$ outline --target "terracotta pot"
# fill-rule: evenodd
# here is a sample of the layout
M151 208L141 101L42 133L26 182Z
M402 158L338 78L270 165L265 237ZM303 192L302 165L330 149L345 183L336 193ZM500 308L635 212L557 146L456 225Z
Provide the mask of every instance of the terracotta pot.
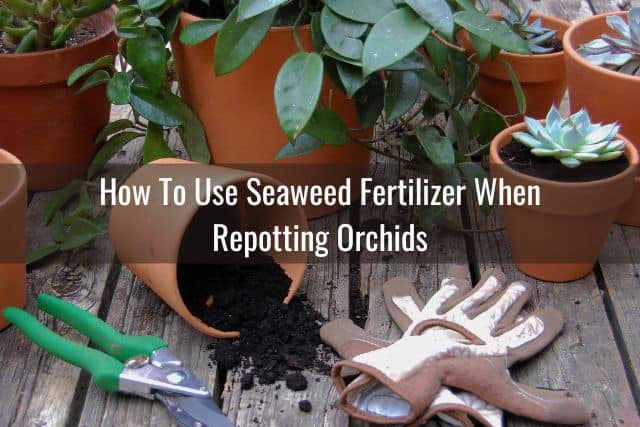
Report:
M256 231L273 230L274 226L297 225L303 232L309 228L302 207L275 206L271 207L252 207L243 202L242 189L248 179L257 176L266 184L280 184L276 180L259 174L217 166L204 165L176 159L163 159L142 167L127 179L124 186L149 186L150 202L146 205L118 205L113 207L110 218L110 234L114 249L119 259L193 327L207 335L224 338L238 337L238 331L221 331L208 326L189 312L182 299L178 285L178 263L210 263L213 249L210 231L214 224L226 224L235 229ZM236 185L241 193L238 207L216 208L212 206L202 207L195 202L195 180L211 178L216 185L226 186ZM289 302L299 288L305 272L307 260L307 253L271 253L273 257L283 268L292 281L285 303ZM159 178L173 177L173 184L182 185L187 189L186 203L182 206L171 204L164 206L162 198L163 188ZM218 252L216 260L225 255Z
M81 45L49 51L23 54L0 54L0 126L3 136L0 147L9 150L21 159L25 165L29 178L29 190L35 191L56 189L64 185L74 178L81 177L97 148L93 138L109 119L110 105L106 98L104 84L79 95L74 95L80 86L68 88L66 82L70 73L79 66L93 61L101 56L115 54L117 47L117 38L113 31L113 10L108 10L86 19L88 24L96 28L101 35Z
M496 136L490 147L491 173L492 178L503 178L506 185L540 186L540 206L502 206L508 239L513 257L519 269L528 275L545 281L564 282L578 279L590 273L619 208L627 200L633 189L633 184L638 166L638 152L632 144L627 144L625 154L630 163L629 167L619 174L602 180L582 183L565 183L532 177L516 171L504 163L499 155L500 148L511 142L513 132L526 130L525 124L521 123L505 130Z
M352 142L342 147L326 147L304 156L275 161L275 157L286 143L287 139L278 122L274 101L274 85L278 72L288 57L298 51L291 28L272 28L249 60L236 70L224 76L216 76L213 67L213 55L216 37L194 46L182 45L177 38L184 26L200 18L183 12L172 45L182 95L202 120L215 164L228 165L269 174L288 184L303 184L338 185L343 183L348 176L357 179L356 185L364 175L368 177L369 151ZM325 81L323 97L328 106L340 114L349 128L359 127L354 104L329 81ZM308 207L307 212L310 217L317 217L334 212L336 207ZM300 28L302 39L311 47L310 30L308 26ZM370 137L373 131L361 132L361 137ZM354 195L359 193L359 188L354 184Z
M27 176L23 165L16 157L0 148L0 222L3 228L0 244L0 330L5 328L9 325L2 315L2 311L6 306L24 307L26 298L26 269L25 265L26 247Z
M594 16L574 24L566 34L563 40L566 62L570 105L573 112L585 107L594 120L606 122L617 122L622 125L621 132L628 137L636 147L640 149L640 122L635 106L640 96L640 77L634 77L591 64L575 51L580 45L599 37L604 33L613 34L612 30L606 25L606 16L615 15L626 17L627 12L616 12L607 14ZM630 199L623 207L617 217L617 222L629 225L640 226L640 175L636 180L634 192Z
M544 118L552 105L560 106L566 89L564 53L560 52L547 54L525 55L510 53L502 51L493 60L488 59L481 63L476 95L481 99L505 115L515 115L518 111L517 103L510 77L504 65L505 60L511 65L521 84L527 100L527 108L526 115L537 118ZM531 20L541 18L544 26L558 31L558 37L561 38L570 26L570 22L550 16L531 13ZM462 46L468 49L472 49L470 38L466 32L461 32L458 39ZM497 20L501 18L499 14L495 13L489 15Z

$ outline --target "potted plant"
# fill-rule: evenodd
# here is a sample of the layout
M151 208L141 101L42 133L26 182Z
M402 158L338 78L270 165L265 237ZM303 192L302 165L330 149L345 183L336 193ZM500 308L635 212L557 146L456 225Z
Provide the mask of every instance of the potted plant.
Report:
M65 83L72 70L98 56L103 64L112 66L117 40L113 30L113 14L110 0L84 0L79 2L60 0L13 0L0 2L0 100L0 125L3 130L3 140L0 145L18 156L25 164L29 177L29 190L47 190L61 187L75 177L81 176L96 149L93 140L100 129L108 122L110 105L104 98L104 92L92 87L101 79L99 74L82 87L68 88Z
M636 147L640 147L640 127L635 108L630 108L640 96L640 21L640 8L633 8L628 12L617 12L594 16L574 24L566 34L564 39L571 110L587 108L595 119L605 121L618 120L622 125L625 133ZM633 195L621 210L617 218L618 223L640 226L640 177L637 177Z
M25 170L20 160L7 151L0 149L0 221L3 225L3 243L0 247L0 313L2 309L9 306L23 307L26 300L26 270L25 266L26 246L26 218L27 196L27 178ZM0 315L0 331L8 326L8 322Z
M527 102L526 109L527 115L537 118L543 118L551 106L560 104L566 90L564 55L562 51L562 37L570 25L567 21L552 16L535 13L528 9L522 13L512 2L502 1L511 7L502 14L494 13L490 14L494 19L499 20L528 42L530 52L516 52L494 51L480 40L465 33L460 34L461 42L469 49L473 48L477 56L477 60L481 62L479 79L476 91L478 97L507 116L522 117L517 114L519 108L511 86L511 77L514 73L523 88Z
M491 176L502 180L505 185L523 188L539 185L540 205L503 206L509 244L518 267L527 274L542 280L560 282L575 280L588 274L592 268L620 206L627 200L633 189L633 182L638 166L638 150L618 133L620 127L616 124L602 125L592 123L586 111L581 110L565 120L554 106L543 121L527 117L524 123L515 125L501 132L491 143L490 159Z

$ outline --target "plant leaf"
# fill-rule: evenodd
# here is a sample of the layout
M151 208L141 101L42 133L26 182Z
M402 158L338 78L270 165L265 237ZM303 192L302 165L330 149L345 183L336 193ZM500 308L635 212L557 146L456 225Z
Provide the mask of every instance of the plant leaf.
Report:
M147 164L153 161L164 158L173 158L175 155L165 142L163 128L162 126L152 122L147 123L147 130L144 142L143 155L143 164Z
M127 119L120 119L109 123L102 128L96 137L95 140L96 143L100 143L106 140L108 136L126 129L133 128L134 124L131 120Z
M110 68L113 64L113 55L107 55L102 57L91 63L82 65L76 68L69 76L67 80L67 85L71 86L76 83L79 79L96 71L103 68Z
M164 39L158 29L148 27L135 38L127 39L126 56L128 62L141 77L148 88L154 92L159 92L164 86L167 63L167 57Z
M208 39L218 32L223 25L224 21L220 19L202 19L192 22L183 28L180 34L180 42L186 45L196 45Z
M393 0L377 0L373 1L369 0L323 0L323 3L332 9L336 13L354 21L374 24L388 14L396 9Z
M236 7L229 15L224 22L219 32L214 53L214 58L215 70L217 75L223 75L233 71L246 61L260 44L266 35L276 15L277 8L274 8L254 17L238 22L238 8Z
M53 218L49 227L50 234L53 240L58 243L64 240L65 236L65 231L64 226L63 215L61 211L57 211ZM86 185L82 187L86 190Z
M337 62L337 71L342 84L348 97L352 98L356 92L366 84L368 80L362 76L362 71L360 68L347 64L341 62Z
M55 244L49 246L33 250L28 253L26 257L26 264L29 265L33 264L40 260L53 254L60 250L60 244Z
M456 109L451 109L449 112L449 119L447 123L446 131L447 137L457 145L458 151L464 154L468 151L469 145L469 134L467 126L463 117Z
M517 102L518 110L518 115L522 116L526 113L527 107L527 103L525 94L516 74L515 73L511 65L507 61L503 61L504 64L510 77L515 94Z
M195 162L208 164L211 160L211 155L205 132L201 122L197 116L181 98L177 97L175 102L180 105L181 115L185 123L177 128L182 141L186 149L190 159Z
M416 128L416 134L427 156L434 165L445 172L451 170L455 163L455 155L452 142L448 138L441 136L437 129L433 127Z
M64 187L54 193L46 207L43 216L43 224L48 225L55 214L63 208L74 196L79 190L83 184L83 180L77 179L72 181Z
M60 244L59 249L64 251L77 248L83 246L91 241L96 237L106 232L106 227L102 224L86 218L77 218L70 226L66 239Z
M297 137L295 143L288 142L280 151L276 156L276 160L287 158L296 157L304 155L322 148L324 144L310 135L304 133Z
M76 91L76 95L80 94L101 84L108 82L111 78L111 76L106 70L101 69L96 71L83 82L80 88Z
M127 73L123 72L116 72L107 85L107 97L112 104L117 105L124 105L129 103L130 95L131 92L129 79Z
M429 35L425 40L424 45L436 71L440 73L444 69L447 64L448 58L449 48L445 45L433 35Z
M347 128L338 113L329 109L323 108L317 108L305 128L303 132L328 145L341 146L348 142Z
M531 52L527 41L522 38L506 25L494 19L484 15L476 11L467 10L457 12L454 16L457 24L464 28L470 33L474 34L496 46L509 52L524 54L530 54Z
M480 181L484 181L488 179L487 173L478 163L472 162L464 162L457 165L464 178L468 184L473 190L476 195L476 200L479 200L477 191L483 183L476 184L476 179ZM490 213L491 209L491 205L487 204L486 198L481 205L485 214Z
M137 2L141 10L145 11L149 11L157 8L163 6L166 2L168 0L138 0Z
M90 179L94 178L102 169L107 162L123 148L126 144L135 139L145 135L139 132L138 132L124 131L113 136L103 144L94 157L87 172L87 178Z
M425 206L420 209L419 220L420 225L425 231L430 232L434 231L441 222L445 215L447 210L447 206L441 204L433 206Z
M184 123L184 119L180 114L178 105L176 101L177 96L165 89L156 93L148 88L142 86L134 85L131 88L130 102L134 110L139 114L150 121L166 126L171 127L180 125Z
M386 120L390 121L399 118L408 111L414 105L418 98L420 93L420 81L416 73L409 71L398 71L388 73L388 82L385 93L384 100L384 108Z
M455 24L452 11L447 0L404 0L408 5L430 25L449 39L453 39L453 33Z
M435 98L450 106L452 100L448 85L431 67L427 66L425 68L417 72L420 82L422 88Z
M369 25L349 20L334 13L330 8L325 6L321 13L321 28L324 39L331 49L343 56L352 59L359 60L362 56L363 46L363 42L359 39L367 29Z
M298 52L289 58L278 73L275 86L274 93L277 115L281 126L290 141L294 140L300 135L312 116L320 96L323 80L323 61L319 54L315 53Z
M238 7L238 21L243 21L245 20L261 14L264 12L274 9L287 2L289 0L240 0Z
M431 27L409 8L402 8L392 12L385 16L373 26L364 44L363 61L363 72L365 76L391 65L397 62L411 53L422 43L431 31Z
M64 232L62 226L64 224L69 225L79 217L87 215L91 210L92 206L91 201L89 197L86 183L84 183L79 192L79 197L78 206L64 219L63 224L57 225L55 216L51 226L52 236L57 242L61 242L64 238ZM59 237L63 237L56 240L56 237L53 237L54 232L54 228L57 228L54 233Z
M385 85L382 79L378 74L374 74L370 78L368 82L359 90L355 94L354 99L356 106L356 110L360 125L364 128L369 128L375 124L384 107L384 103Z

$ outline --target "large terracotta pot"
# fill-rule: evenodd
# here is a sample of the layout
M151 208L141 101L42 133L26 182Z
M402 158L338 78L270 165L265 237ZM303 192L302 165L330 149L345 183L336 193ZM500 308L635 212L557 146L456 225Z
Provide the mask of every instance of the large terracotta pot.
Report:
M26 269L25 265L26 249L26 220L27 198L27 181L25 169L20 161L16 157L4 150L0 149L0 222L3 230L0 234L0 330L5 328L9 325L2 315L2 311L6 306L24 307L26 298Z
M238 69L224 76L216 76L213 67L213 55L216 37L194 46L187 46L180 43L178 39L180 32L186 25L200 19L183 11L172 45L182 95L202 120L211 150L213 164L229 165L265 173L289 184L301 184L340 185L349 177L354 178L354 196L358 194L360 177L368 176L369 150L351 142L342 147L325 147L312 153L294 158L275 160L277 154L287 142L287 138L279 125L274 104L274 86L278 72L288 57L298 51L291 28L272 28L253 55ZM349 128L359 128L354 104L330 82L326 80L323 96L329 107L339 113ZM310 217L316 217L332 213L336 207L308 207L307 212ZM311 46L309 26L300 28L302 38ZM370 136L373 131L366 131L361 136Z
M552 105L559 106L562 101L566 88L564 53L560 52L547 54L525 55L517 54L501 51L494 60L488 59L482 62L476 92L478 97L505 115L515 115L518 111L517 101L509 75L504 64L505 60L511 65L523 89L527 102L527 108L526 115L539 119L544 118ZM558 37L561 38L570 26L570 22L550 16L532 13L530 20L541 18L544 26L558 31ZM462 32L459 37L460 44L468 48L472 46L467 32ZM500 19L500 14L490 14L495 19Z
M616 12L588 18L573 25L565 35L563 42L565 53L570 103L573 112L585 107L594 120L606 122L617 122L622 125L621 132L628 137L636 147L640 149L640 120L638 120L638 111L635 106L640 98L640 77L634 77L591 64L576 52L581 45L601 36L604 32L612 35L613 31L606 25L606 16L615 15L626 17L627 12ZM640 175L636 180L634 192L630 199L623 207L617 217L616 221L623 224L640 226Z
M249 172L217 166L199 164L177 159L162 159L142 167L128 178L124 186L149 186L150 202L145 205L118 205L113 207L110 218L110 234L115 252L121 261L194 328L210 336L225 338L236 337L240 334L235 331L221 331L208 326L190 313L181 296L178 283L178 263L198 264L216 262L226 263L223 257L230 254L221 252L213 253L212 230L214 224L227 224L230 228L242 231L271 231L276 226L298 226L301 231L309 229L303 208L290 206L254 207L242 202L247 197L242 195L243 186L250 177L259 177L263 183L276 185L280 183L269 177ZM201 207L195 201L195 179L211 178L214 184L223 186L236 185L240 193L238 206L219 208L211 206ZM283 302L288 303L300 287L306 267L307 254L276 252L271 254L292 280L288 294ZM163 188L159 178L173 178L173 185L182 185L186 190L186 202L182 207L172 204L164 205L162 200Z
M627 144L625 154L630 163L629 167L619 174L609 178L596 181L580 183L566 183L537 178L516 171L504 163L499 155L500 149L512 141L512 133L525 130L526 125L522 122L503 131L492 141L490 151L490 166L492 178L503 178L506 185L540 185L541 206L502 206L508 239L513 257L519 269L526 274L538 279L555 282L564 282L578 279L590 273L620 206L627 200L633 189L633 184L638 166L638 152L632 144Z
M97 148L93 138L109 119L110 105L106 97L103 85L76 96L77 86L68 88L66 82L70 73L79 66L93 61L101 56L115 54L117 47L117 38L113 31L113 10L108 10L88 18L86 22L98 30L99 36L81 45L49 51L21 54L0 54L0 127L3 131L0 146L15 154L25 165L29 178L29 189L33 191L57 189L74 178L81 177Z

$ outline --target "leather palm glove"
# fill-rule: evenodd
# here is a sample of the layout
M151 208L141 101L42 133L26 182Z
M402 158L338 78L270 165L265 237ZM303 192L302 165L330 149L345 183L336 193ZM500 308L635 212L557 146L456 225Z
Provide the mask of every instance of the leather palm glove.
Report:
M441 288L425 306L407 279L394 279L384 285L385 299L392 316L406 332L402 338L390 345L358 354L350 359L339 362L333 368L333 377L339 391L341 405L350 415L370 422L384 424L418 424L433 415L429 409L439 395L441 386L446 385L467 391L496 406L513 413L546 422L566 424L578 424L588 421L588 413L581 403L566 392L537 389L514 383L507 370L515 362L529 358L550 343L562 329L563 320L555 310L540 310L525 318L517 317L530 295L529 285L517 281L505 288L505 277L499 270L489 270L474 289L457 273L444 280ZM381 389L394 402L384 414L363 403L362 398L380 393ZM355 372L361 374L347 386L342 376Z

